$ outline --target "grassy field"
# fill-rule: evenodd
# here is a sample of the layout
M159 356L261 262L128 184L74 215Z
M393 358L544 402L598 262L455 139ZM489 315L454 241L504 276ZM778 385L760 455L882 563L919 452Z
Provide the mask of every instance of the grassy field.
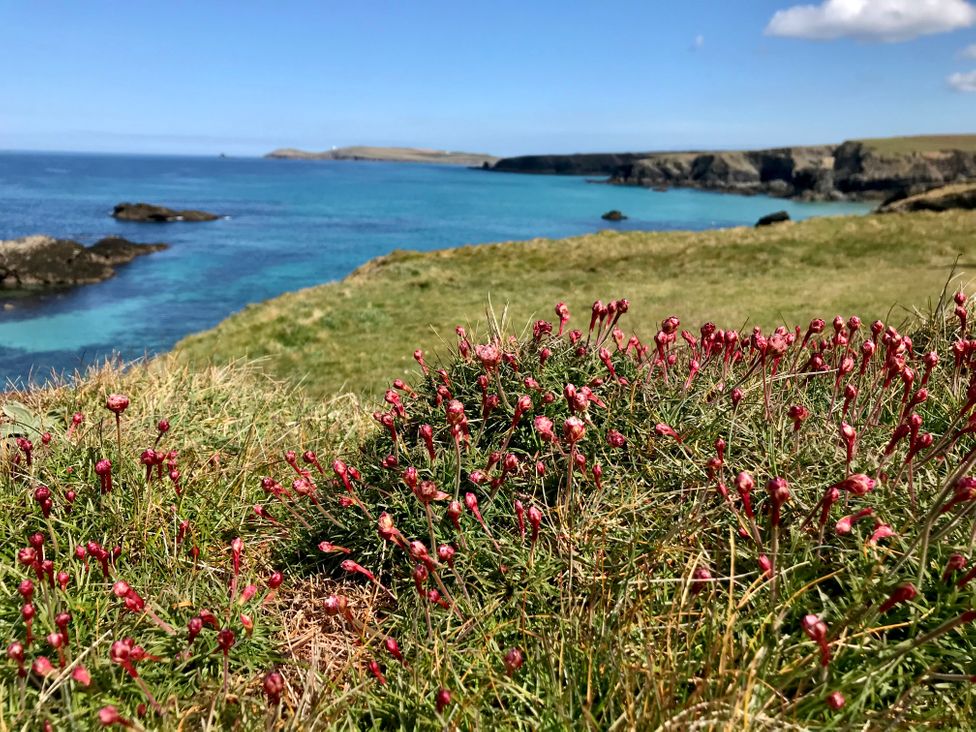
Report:
M946 150L961 150L971 152L976 151L976 135L968 134L958 134L954 135L935 135L880 138L872 138L860 140L879 153L888 154L903 154L915 152L932 152Z
M176 346L180 358L189 363L224 363L244 357L260 358L267 373L302 386L314 396L346 390L369 392L412 369L414 348L444 352L444 343L454 341L453 326L482 324L488 298L499 312L508 305L510 322L520 327L536 317L551 318L553 303L564 299L574 311L585 311L596 298L628 297L639 315L631 322L639 336L649 337L661 318L673 313L692 322L710 321L769 326L811 315L858 312L865 318L885 317L892 310L895 320L939 295L958 255L963 282L976 260L976 212L953 213L827 218L760 229L742 228L701 232L606 232L570 239L474 246L429 253L397 252L369 263L343 281L300 291L249 307L205 333L189 337Z

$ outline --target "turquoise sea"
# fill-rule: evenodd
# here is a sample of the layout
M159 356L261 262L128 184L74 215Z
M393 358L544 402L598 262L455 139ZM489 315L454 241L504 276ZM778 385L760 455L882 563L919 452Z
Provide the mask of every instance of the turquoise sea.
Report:
M63 292L17 298L0 291L0 322L0 381L7 382L43 381L53 372L70 372L116 353L127 361L167 350L184 335L211 327L243 306L289 291L341 278L369 259L398 248L428 250L466 244L576 235L608 228L651 230L711 228L750 224L766 213L785 208L793 218L867 212L864 204L808 203L681 190L662 192L589 183L583 178L493 173L450 166L333 161L311 162L258 159L40 153L0 153L0 240L41 233L91 243L109 234L141 242L167 241L172 247L119 268L115 279ZM142 224L117 222L109 216L114 203L140 201L212 211L227 217L211 223ZM631 217L618 225L601 221L600 214L615 207Z

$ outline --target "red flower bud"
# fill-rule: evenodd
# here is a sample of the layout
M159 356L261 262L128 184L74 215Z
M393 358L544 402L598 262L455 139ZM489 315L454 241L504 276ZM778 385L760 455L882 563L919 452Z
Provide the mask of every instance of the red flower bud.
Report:
M284 680L281 674L276 671L270 671L264 678L262 685L263 690L267 697L269 705L279 705L282 694L284 690Z
M507 676L512 676L524 665L524 656L521 650L517 648L511 648L506 653L503 660Z

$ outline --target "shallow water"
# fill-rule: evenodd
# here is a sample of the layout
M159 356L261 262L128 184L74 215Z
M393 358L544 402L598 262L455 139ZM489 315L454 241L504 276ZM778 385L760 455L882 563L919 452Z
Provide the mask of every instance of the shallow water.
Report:
M577 235L608 228L652 230L713 228L749 224L768 212L785 208L793 218L867 212L864 204L808 203L681 190L664 192L590 184L582 178L491 173L451 166L333 161L283 161L263 159L21 153L1 153L0 158L0 240L40 233L91 243L106 235L119 235L140 242L167 241L171 249L134 260L106 282L42 296L12 297L0 293L0 304L11 303L13 310L0 310L0 381L42 380L53 371L72 371L117 352L126 360L167 350L184 335L211 327L248 303L262 301L287 291L341 278L369 259L397 248L428 250L464 244ZM116 221L109 216L112 206L120 201L140 201L212 211L228 218L208 223L145 224ZM616 207L631 218L619 224L604 223L599 215Z

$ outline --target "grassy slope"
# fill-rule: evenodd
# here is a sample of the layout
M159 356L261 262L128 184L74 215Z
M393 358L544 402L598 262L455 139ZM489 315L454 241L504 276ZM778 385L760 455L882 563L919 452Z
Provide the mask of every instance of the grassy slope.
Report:
M552 304L564 298L576 315L572 324L585 328L592 300L626 296L634 304L634 324L641 337L650 337L657 322L674 311L687 322L713 320L729 323L755 322L766 326L823 312L858 313L863 317L884 316L893 304L920 305L939 293L959 252L963 267L976 257L976 212L822 219L758 230L742 228L695 233L604 232L572 239L475 246L423 254L401 251L370 263L345 280L289 294L242 310L210 331L187 338L176 347L187 360L225 362L245 355L266 357L263 366L274 375L305 384L311 393L321 395L341 389L369 390L415 366L409 355L418 345L428 351L453 338L453 326L482 321L488 296L498 311L510 301L512 322L519 327L535 317L552 318Z
M890 154L903 154L915 152L932 152L944 150L951 150L976 151L976 135L958 134L956 135L934 135L865 139L861 140L879 153Z

